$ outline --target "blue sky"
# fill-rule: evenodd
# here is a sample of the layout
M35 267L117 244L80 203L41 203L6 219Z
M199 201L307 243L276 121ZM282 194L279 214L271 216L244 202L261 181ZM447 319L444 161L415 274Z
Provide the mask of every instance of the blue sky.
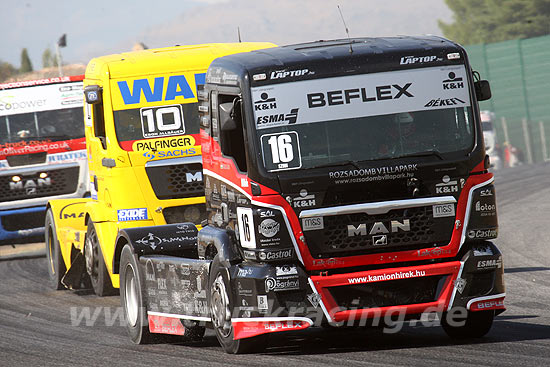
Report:
M65 63L87 63L92 57L131 50L135 42L143 42L149 47L162 47L178 44L192 44L210 42L228 42L237 40L237 26L244 41L269 41L280 44L345 37L344 29L335 5L340 4L352 36L374 36L404 34L441 34L436 19L451 21L451 13L442 0L318 0L155 0L95 0L91 1L65 0L2 0L2 11L0 15L0 59L19 67L22 48L27 47L34 69L42 68L41 55L48 46L54 51L56 42L63 33L67 33L67 47L61 50Z

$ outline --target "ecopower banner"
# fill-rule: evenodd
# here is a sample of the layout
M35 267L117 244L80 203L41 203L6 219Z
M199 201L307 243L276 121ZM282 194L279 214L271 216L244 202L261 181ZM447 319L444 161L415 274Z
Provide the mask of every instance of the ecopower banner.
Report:
M455 66L435 67L327 78L285 83L252 88L252 94L256 125L260 129L289 125L381 115L424 110L431 110L471 106L465 66Z
M33 112L37 112L83 106L83 83L79 81L60 84L42 85L30 87L0 90L0 116L12 115Z

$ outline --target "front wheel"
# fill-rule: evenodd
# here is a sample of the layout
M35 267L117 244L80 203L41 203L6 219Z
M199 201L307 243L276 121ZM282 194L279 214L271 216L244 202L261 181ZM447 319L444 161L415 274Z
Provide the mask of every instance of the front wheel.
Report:
M137 344L143 344L150 343L153 339L149 330L146 312L146 308L144 304L143 295L143 286L139 271L136 257L129 245L125 245L122 251L120 261L120 297L122 306L125 312L126 326L129 335L132 341Z
M488 333L492 326L494 315L494 311L477 311L476 312L468 311L467 317L460 320L448 320L447 314L443 314L441 324L447 335L454 339L478 338L482 337Z
M221 265L217 254L211 264L209 280L209 302L213 326L218 340L225 352L232 354L238 354L256 352L262 351L265 348L267 340L267 335L261 335L250 338L234 340L234 331L231 321L234 304L229 286L229 276L226 268Z
M49 276L49 283L52 288L58 290L65 288L61 282L62 278L66 272L66 267L61 253L60 246L57 236L56 231L55 223L52 210L48 208L45 219L45 240L47 261L47 265Z
M90 281L95 294L101 297L116 294L116 290L113 287L111 281L103 256L98 237L93 223L90 219L87 226L87 231L85 243L85 254L86 270L90 278Z

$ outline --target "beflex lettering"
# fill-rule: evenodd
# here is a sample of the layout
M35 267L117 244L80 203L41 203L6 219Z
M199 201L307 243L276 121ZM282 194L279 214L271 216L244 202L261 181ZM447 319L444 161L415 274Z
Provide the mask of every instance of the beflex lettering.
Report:
M133 81L132 91L131 92L127 81L121 81L117 82L122 97L125 104L135 104L140 103L142 94L147 102L155 102L175 100L179 95L185 99L194 98L195 96L184 75L173 75L168 78L166 89L165 86L165 77L155 77L152 89L148 79L137 79Z
M118 221L125 221L146 220L148 217L147 212L147 208L136 208L134 209L121 209L117 210Z
M401 98L402 96L411 97L415 97L407 89L411 88L412 83L406 83L403 87L397 84L389 85L376 86L371 89L367 87L342 90L338 90L325 92L320 92L307 94L308 104L309 108L321 107L348 104L353 103L353 100L363 103L375 101L388 100Z

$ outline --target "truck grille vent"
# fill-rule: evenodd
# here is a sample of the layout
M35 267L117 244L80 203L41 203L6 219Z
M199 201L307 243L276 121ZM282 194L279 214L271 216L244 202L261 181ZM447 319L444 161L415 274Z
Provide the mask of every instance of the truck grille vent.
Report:
M146 167L146 171L154 191L158 199L172 199L194 197L204 196L204 189L202 177L202 163L193 163L191 164L184 164Z
M47 153L45 152L41 152L37 153L27 154L7 156L6 158L9 166L12 167L31 165L38 164L42 164L46 163Z
M68 194L76 192L78 186L79 166L60 169L56 169L46 168L42 171L28 174L23 174L19 175L15 173L10 175L0 176L0 201L6 202L10 201ZM48 176L44 178L39 177L40 173L44 173ZM14 176L20 177L20 180L14 182Z
M357 309L386 307L404 305L427 303L436 301L439 297L438 290L442 287L448 275L440 275L427 277L386 281L371 283L333 287L328 288L334 298L338 306L347 309Z
M433 210L430 206L405 209L397 209L381 215L368 215L364 213L350 214L324 217L324 229L313 231L305 231L306 241L314 257L350 256L369 253L386 252L390 249L395 250L401 250L428 247L429 246L446 244L450 240L454 221L454 217L438 218L433 218ZM409 230L396 229L396 233L392 231L392 220L405 224L408 219ZM352 226L353 232L350 237L348 226ZM386 231L390 233L382 233L381 229Z

